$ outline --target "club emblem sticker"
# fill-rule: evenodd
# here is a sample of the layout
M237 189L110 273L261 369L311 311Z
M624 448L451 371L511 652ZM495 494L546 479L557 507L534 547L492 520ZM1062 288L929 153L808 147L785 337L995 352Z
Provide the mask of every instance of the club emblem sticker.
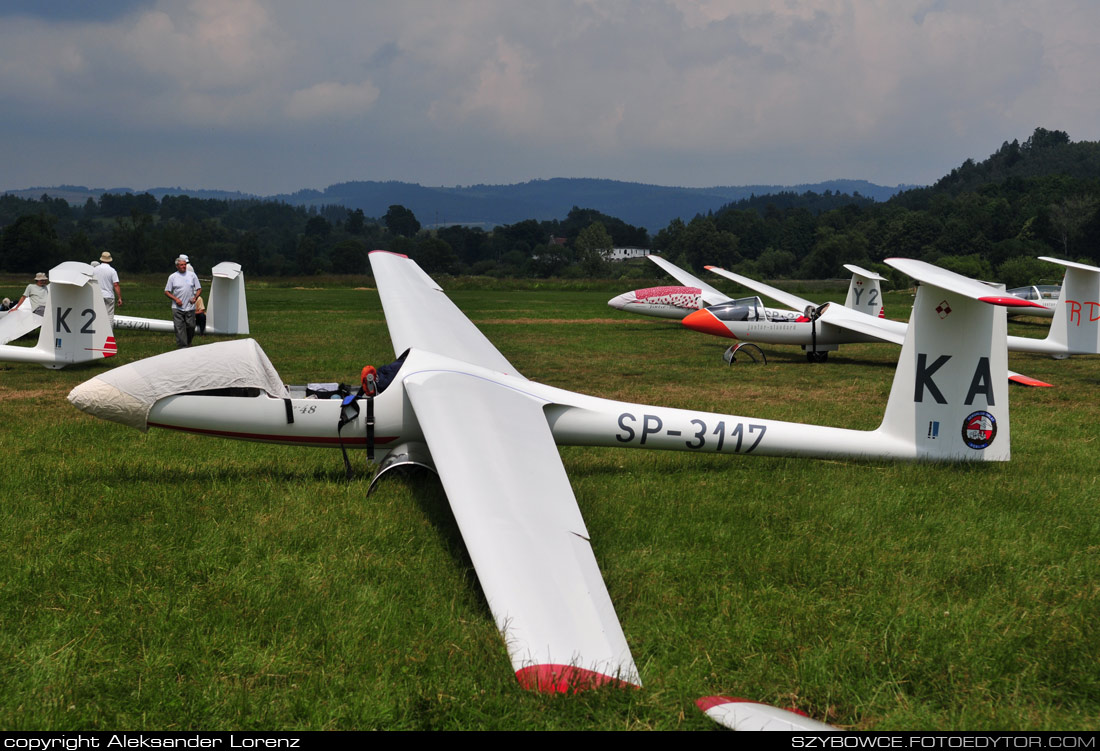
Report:
M967 446L976 450L984 449L991 445L995 438L997 431L996 419L993 415L985 411L976 411L967 416L963 422L962 437Z

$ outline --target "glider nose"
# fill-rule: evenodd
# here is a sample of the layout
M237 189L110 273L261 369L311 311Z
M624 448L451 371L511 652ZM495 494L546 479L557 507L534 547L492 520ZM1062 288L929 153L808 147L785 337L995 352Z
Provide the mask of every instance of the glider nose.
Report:
M737 338L722 321L718 320L708 309L701 309L686 316L682 321L683 325L693 330L717 336L735 339Z
M609 300L608 305L613 308L619 310L624 310L629 305L636 302L636 297L633 291L621 294Z

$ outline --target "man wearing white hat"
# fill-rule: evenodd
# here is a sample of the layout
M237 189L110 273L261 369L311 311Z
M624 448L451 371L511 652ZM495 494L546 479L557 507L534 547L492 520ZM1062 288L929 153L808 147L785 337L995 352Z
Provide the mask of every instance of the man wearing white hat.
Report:
M113 259L110 252L105 251L100 255L99 264L93 268L93 274L99 282L103 299L109 319L113 329L116 301L119 308L123 304L121 296L118 274L111 265Z
M11 310L19 309L25 301L29 301L28 306L31 311L38 315L43 315L47 301L48 277L45 272L37 272L33 282L26 287L23 294L15 305Z
M201 293L201 285L195 273L188 270L187 260L179 256L175 261L176 272L170 275L165 288L165 295L172 300L173 319L178 348L190 347L196 326L195 302Z

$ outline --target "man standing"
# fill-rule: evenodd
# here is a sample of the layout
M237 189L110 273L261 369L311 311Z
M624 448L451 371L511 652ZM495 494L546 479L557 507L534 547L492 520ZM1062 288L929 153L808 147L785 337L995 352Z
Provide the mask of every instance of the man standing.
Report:
M173 319L178 348L189 347L193 338L196 324L195 309L195 301L201 293L201 285L196 275L187 268L187 261L180 257L175 260L176 272L170 275L165 288L165 295L172 300Z
M25 301L28 301L28 308L34 313L38 315L44 315L44 311L47 300L48 276L43 272L38 272L35 276L34 282L26 287L23 294L15 305L11 310L19 309Z
M103 299L110 322L113 329L116 302L120 308L123 303L121 296L118 274L110 264L113 260L111 253L104 250L100 257L99 262L93 269L93 274L99 282Z

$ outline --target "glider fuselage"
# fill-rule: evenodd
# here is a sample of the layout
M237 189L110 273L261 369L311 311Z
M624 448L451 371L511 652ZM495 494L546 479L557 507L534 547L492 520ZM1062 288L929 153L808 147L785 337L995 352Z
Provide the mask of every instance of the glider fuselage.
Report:
M929 430L925 446L883 430L864 431L617 401L580 394L414 350L388 390L373 399L374 445L378 453L409 442L422 443L425 437L404 389L403 379L422 374L451 373L479 382L491 382L543 403L546 418L556 444L775 456L848 457L910 459L935 450L946 442ZM365 448L367 444L365 399L360 400L359 414L338 433L341 405L339 401L302 398L280 399L262 393L255 396L176 395L159 400L149 412L148 426L226 438L292 445ZM942 376L931 374L924 377L935 386ZM966 458L953 449L944 458ZM972 459L983 452L976 449Z

